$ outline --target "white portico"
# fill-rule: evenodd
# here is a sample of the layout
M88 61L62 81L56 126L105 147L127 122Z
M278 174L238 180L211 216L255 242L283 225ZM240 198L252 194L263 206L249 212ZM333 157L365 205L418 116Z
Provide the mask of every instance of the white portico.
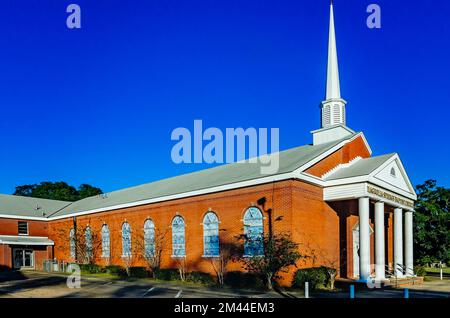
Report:
M399 278L413 276L413 212L414 202L417 197L397 154L392 154L381 156L354 160L349 164L335 169L323 176L326 183L324 190L324 200L329 202L358 200L357 212L359 229L359 237L355 239L359 242L358 251L353 254L353 258L359 257L358 263L359 271L353 271L353 276L365 280L372 278L381 281L385 280L387 275ZM389 217L389 213L393 214L393 241L392 248L386 240L387 234L385 220ZM393 248L393 262L386 262L386 252ZM374 223L374 245L371 244L371 223ZM374 253L373 263L370 259Z

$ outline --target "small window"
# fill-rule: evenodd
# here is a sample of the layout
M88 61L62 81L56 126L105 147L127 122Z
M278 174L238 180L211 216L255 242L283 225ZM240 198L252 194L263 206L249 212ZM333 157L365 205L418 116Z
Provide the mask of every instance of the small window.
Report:
M21 235L28 235L28 222L23 222L19 221L18 224L18 234Z
M396 177L396 172L394 168L391 168L390 173L390 174L392 177Z

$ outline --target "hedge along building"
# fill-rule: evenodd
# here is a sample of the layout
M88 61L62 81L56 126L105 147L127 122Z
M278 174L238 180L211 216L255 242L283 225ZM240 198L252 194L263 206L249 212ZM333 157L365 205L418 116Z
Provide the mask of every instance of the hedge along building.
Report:
M336 268L340 277L367 279L372 276L383 281L389 273L400 277L413 275L413 242L412 223L414 202L416 195L398 154L391 154L373 157L371 149L363 133L354 131L346 126L345 100L341 99L333 11L332 4L330 8L329 45L326 98L321 105L321 128L312 132L314 143L284 151L279 153L279 171L269 175L261 175L260 165L255 163L234 163L84 199L73 203L9 196L0 196L0 263L8 267L37 266L44 250L45 257L72 262L78 257L80 248L89 250L85 256L95 263L125 265L131 258L132 266L143 265L143 260L136 255L134 243L143 237L149 252L153 252L156 234L164 234L161 268L175 268L180 259L184 260L188 271L213 272L210 260L229 243L234 244L238 235L246 234L250 237L258 237L269 230L270 222L274 233L284 233L299 244L300 254L310 256L299 261L298 267L327 266ZM254 240L245 244L243 255L254 256L264 251ZM295 267L280 280L284 284L290 284ZM231 263L228 270L242 270L240 263ZM27 221L29 232L18 233ZM84 236L84 247L76 244ZM33 258L35 262L27 262L26 257Z

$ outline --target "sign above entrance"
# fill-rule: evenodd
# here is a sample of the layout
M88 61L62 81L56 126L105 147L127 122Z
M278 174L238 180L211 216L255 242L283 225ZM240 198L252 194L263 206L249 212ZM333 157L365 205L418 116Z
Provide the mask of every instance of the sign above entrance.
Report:
M413 208L414 206L414 202L400 197L392 194L392 193L376 188L372 186L368 185L367 187L367 191L369 194L373 194L377 196L388 200L407 207Z

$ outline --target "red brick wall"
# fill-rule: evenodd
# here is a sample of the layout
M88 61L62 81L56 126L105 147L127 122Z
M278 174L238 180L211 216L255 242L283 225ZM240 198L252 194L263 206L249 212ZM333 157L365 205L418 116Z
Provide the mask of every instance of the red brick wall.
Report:
M268 184L259 186L188 198L105 212L84 216L77 217L78 227L84 227L89 224L94 232L100 233L102 224L107 222L111 235L111 246L113 262L120 264L121 260L121 225L126 220L132 227L132 237L143 231L143 225L146 219L150 218L154 221L156 229L167 233L165 251L162 261L164 266L174 266L171 256L171 233L170 228L172 220L177 214L184 218L186 226L186 242L187 260L190 264L191 270L205 270L209 269L208 263L201 261L203 253L203 228L201 224L204 216L210 209L218 215L220 223L220 236L223 241L234 241L234 237L243 231L243 215L247 208L253 205L257 205L257 200L262 197L267 197L266 208L274 208L274 219L280 215L284 217L286 221L274 225L275 231L290 231L289 223L291 210L290 201L290 180L273 184ZM55 247L55 257L69 260L69 232L72 225L72 218L50 222L49 227L50 238L59 243ZM264 219L264 225L267 232L268 219Z
M4 218L0 218L0 235L18 235L18 222L23 221L28 223L28 230L29 236L41 236L48 237L48 229L49 223L46 221L39 221L16 219ZM0 245L0 267L5 265L8 269L12 267L12 248L7 245ZM35 267L38 269L42 269L42 263L44 259L51 258L51 254L47 253L46 247L36 247L26 247L35 250Z
M18 222L23 221L28 223L29 236L48 236L48 221L35 221L18 219L0 218L0 235L18 235Z
M153 204L77 217L77 227L85 227L89 224L93 232L99 235L101 227L104 223L108 224L111 235L111 243L112 263L122 265L121 252L121 226L125 220L131 225L133 239L143 231L143 225L146 219L150 218L154 221L156 229L167 231L167 237L162 258L162 267L175 267L176 265L171 257L172 252L170 227L173 217L178 214L184 217L186 225L186 258L189 271L203 271L212 273L212 268L208 259L203 258L203 228L201 224L204 216L210 209L218 215L220 222L220 234L222 243L227 242L235 242L237 236L243 233L243 215L247 208L257 204L258 198L266 197L265 209L273 208L273 225L274 233L285 233L291 236L293 240L300 243L300 251L303 255L307 254L306 244L314 244L314 248L320 248L322 254L327 256L327 261L339 263L339 219L335 211L322 200L322 188L299 181L290 180L246 188ZM72 225L72 218L49 222L49 236L56 243L54 252L56 258L71 261L69 253L69 232ZM281 283L288 285L292 281L293 267L291 273L283 276ZM325 264L324 257L317 255L313 265L318 266ZM231 263L228 270L242 270L241 264ZM307 267L312 265L311 260L298 262L300 267ZM99 248L96 259L96 263L105 264L101 257ZM266 233L268 229L267 212L265 215L264 225ZM136 259L133 265L138 266L144 265L143 261Z
M0 245L0 270L11 267L11 250L9 246L7 245Z

